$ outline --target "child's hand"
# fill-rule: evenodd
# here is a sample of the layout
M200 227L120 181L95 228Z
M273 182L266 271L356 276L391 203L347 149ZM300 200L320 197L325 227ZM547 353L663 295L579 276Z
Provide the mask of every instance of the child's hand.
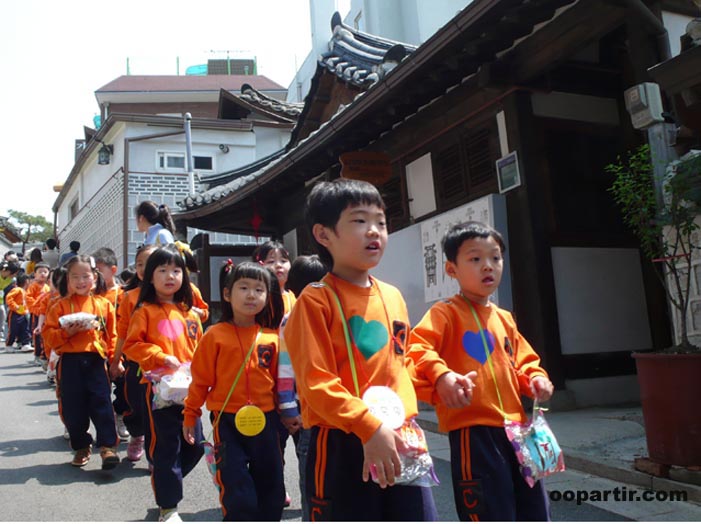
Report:
M115 358L111 363L109 369L110 377L113 379L117 378L123 375L125 371L125 368L122 362L122 358Z
M41 329L38 325L33 331L33 333L36 337L37 336L41 335Z
M406 447L399 434L383 424L363 446L364 454L364 459L362 475L363 481L367 482L370 478L371 467L375 472L378 483L381 488L394 485L395 477L401 474L401 465L398 450L404 450Z
M193 426L183 426L182 429L183 437L188 444L193 445L195 442L195 427Z
M180 366L180 362L176 357L172 355L168 355L165 359L164 365L170 368L177 370Z
M297 416L295 417L281 417L281 421L282 423L288 431L290 435L295 434L298 430L302 428L302 423L301 416Z
M473 380L478 376L476 371L469 372L465 375L460 375L452 371L450 371L440 376L436 383L436 390L442 402L446 407L456 409L466 407L471 403L472 397L472 390L474 386Z
M530 386L535 398L539 401L546 401L550 399L553 393L554 387L550 380L543 376L539 375L531 379Z

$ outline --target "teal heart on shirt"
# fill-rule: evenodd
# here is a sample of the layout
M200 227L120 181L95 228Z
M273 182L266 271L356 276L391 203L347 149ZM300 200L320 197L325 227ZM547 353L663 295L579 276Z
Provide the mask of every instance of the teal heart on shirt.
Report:
M387 344L389 338L387 328L380 322L373 320L366 322L361 316L354 316L349 319L348 324L354 341L356 346L367 361Z

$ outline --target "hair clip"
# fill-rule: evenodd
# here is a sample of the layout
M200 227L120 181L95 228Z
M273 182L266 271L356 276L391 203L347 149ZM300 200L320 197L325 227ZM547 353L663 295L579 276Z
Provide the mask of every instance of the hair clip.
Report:
M187 243L180 241L175 241L174 243L179 252L180 252L181 256L184 256L186 252L192 256L192 252L189 245Z
M91 256L89 258L90 267L93 271L94 270L96 269L96 265L95 258Z
M235 265L232 259L227 259L224 264L226 274L227 273L231 272L234 269Z
M165 209L165 205L164 204L160 204L158 207L159 210L163 210Z

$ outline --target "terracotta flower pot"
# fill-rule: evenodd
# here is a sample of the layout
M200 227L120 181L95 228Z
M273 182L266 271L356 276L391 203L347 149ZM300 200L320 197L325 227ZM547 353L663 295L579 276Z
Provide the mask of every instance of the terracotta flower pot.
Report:
M641 396L649 459L662 464L684 466L701 466L701 354L680 354L634 353Z

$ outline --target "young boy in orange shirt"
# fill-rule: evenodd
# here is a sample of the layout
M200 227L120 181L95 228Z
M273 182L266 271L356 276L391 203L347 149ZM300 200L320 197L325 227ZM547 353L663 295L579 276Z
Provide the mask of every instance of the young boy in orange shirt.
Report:
M39 317L42 312L38 305L39 300L41 296L50 292L50 287L48 283L48 278L50 270L49 265L42 262L37 262L34 267L34 279L27 290L26 297L27 308L30 314L30 330L33 336L34 352L34 357L33 364L41 366L46 366L47 358L44 354L43 342L40 330L36 329L38 325Z
M491 303L489 297L497 289L502 276L505 245L500 234L486 224L471 222L453 226L442 239L447 274L458 281L461 291L454 297L435 303L410 333L408 357L415 363L417 379L430 385L425 400L435 402L440 429L449 433L454 500L460 520L535 521L549 520L548 502L542 481L530 488L519 472L518 461L504 428L504 419L527 422L520 396L525 395L544 401L552 396L553 386L540 364L540 358L518 330L511 314Z
M380 263L388 238L383 201L377 189L369 183L345 179L319 183L312 189L307 202L307 220L320 257L332 270L321 283L307 286L292 309L284 334L297 382L304 427L311 428L306 474L306 493L312 520L379 521L405 521L436 520L437 516L430 488L396 484L394 479L402 473L399 452L406 449L397 430L418 413L417 400L404 353L409 321L405 302L397 289L370 276L368 271ZM363 398L370 386L377 386L391 412L400 414L390 419L374 415Z

